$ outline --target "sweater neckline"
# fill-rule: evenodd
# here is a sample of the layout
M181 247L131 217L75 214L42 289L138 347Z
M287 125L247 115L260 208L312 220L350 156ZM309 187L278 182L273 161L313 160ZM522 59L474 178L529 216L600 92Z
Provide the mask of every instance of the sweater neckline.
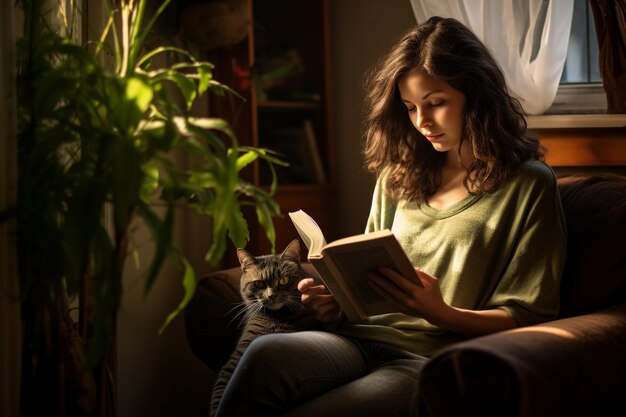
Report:
M472 205L482 197L482 195L476 195L468 194L467 196L455 203L448 207L444 209L437 209L431 206L424 202L420 206L420 210L427 215L436 219L442 219L446 218L451 217L461 212L467 208Z

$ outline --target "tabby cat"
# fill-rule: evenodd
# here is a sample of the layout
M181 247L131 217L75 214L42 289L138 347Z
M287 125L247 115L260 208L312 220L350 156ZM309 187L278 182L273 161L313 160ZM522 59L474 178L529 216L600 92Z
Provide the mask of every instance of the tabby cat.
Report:
M319 328L319 324L307 313L300 301L300 293L297 288L297 283L308 275L300 266L300 242L296 239L291 242L281 254L254 256L248 251L240 248L237 252L242 271L240 283L240 290L243 301L243 307L241 311L243 328L242 333L234 350L229 359L219 372L213 390L210 408L210 415L214 416L224 390L234 371L242 355L252 341L258 336L270 333L284 333L310 329Z

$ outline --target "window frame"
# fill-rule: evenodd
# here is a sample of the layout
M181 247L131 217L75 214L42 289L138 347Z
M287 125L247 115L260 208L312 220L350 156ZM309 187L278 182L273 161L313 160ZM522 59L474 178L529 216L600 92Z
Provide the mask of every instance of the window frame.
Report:
M552 106L544 113L548 115L567 114L597 114L606 113L607 107L606 93L603 86L602 81L598 82L582 82L578 83L564 82L560 83L554 100ZM597 48L592 48L589 41L590 37L596 38L595 32L589 33L594 30L592 14L588 1L584 1L585 8L575 8L575 12L584 13L584 19L586 22L587 36L587 44L585 48L585 55L589 66L590 59L598 59L593 53L597 54ZM581 5L578 1L575 5Z
M607 105L606 93L602 83L591 83L571 84L566 83L560 84L552 106L544 113L548 115L557 114L597 114L606 113Z

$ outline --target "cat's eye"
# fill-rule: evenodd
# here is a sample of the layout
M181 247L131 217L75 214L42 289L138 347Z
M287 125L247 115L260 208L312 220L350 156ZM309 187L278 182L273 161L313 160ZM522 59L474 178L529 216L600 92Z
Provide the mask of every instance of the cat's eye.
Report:
M282 277L278 282L279 285L284 286L288 285L290 282L290 278L288 277Z
M262 289L266 287L266 283L264 281L260 280L256 280L255 282L254 280L254 286L259 289Z

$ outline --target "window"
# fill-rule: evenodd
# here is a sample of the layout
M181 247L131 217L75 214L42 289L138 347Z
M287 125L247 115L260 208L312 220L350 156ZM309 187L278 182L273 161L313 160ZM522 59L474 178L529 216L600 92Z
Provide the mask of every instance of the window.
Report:
M587 0L574 0L574 9L570 36L566 60L557 94L553 104L547 113L552 114L593 113L606 113L606 97L599 68L598 57L598 47L593 16L588 4Z

